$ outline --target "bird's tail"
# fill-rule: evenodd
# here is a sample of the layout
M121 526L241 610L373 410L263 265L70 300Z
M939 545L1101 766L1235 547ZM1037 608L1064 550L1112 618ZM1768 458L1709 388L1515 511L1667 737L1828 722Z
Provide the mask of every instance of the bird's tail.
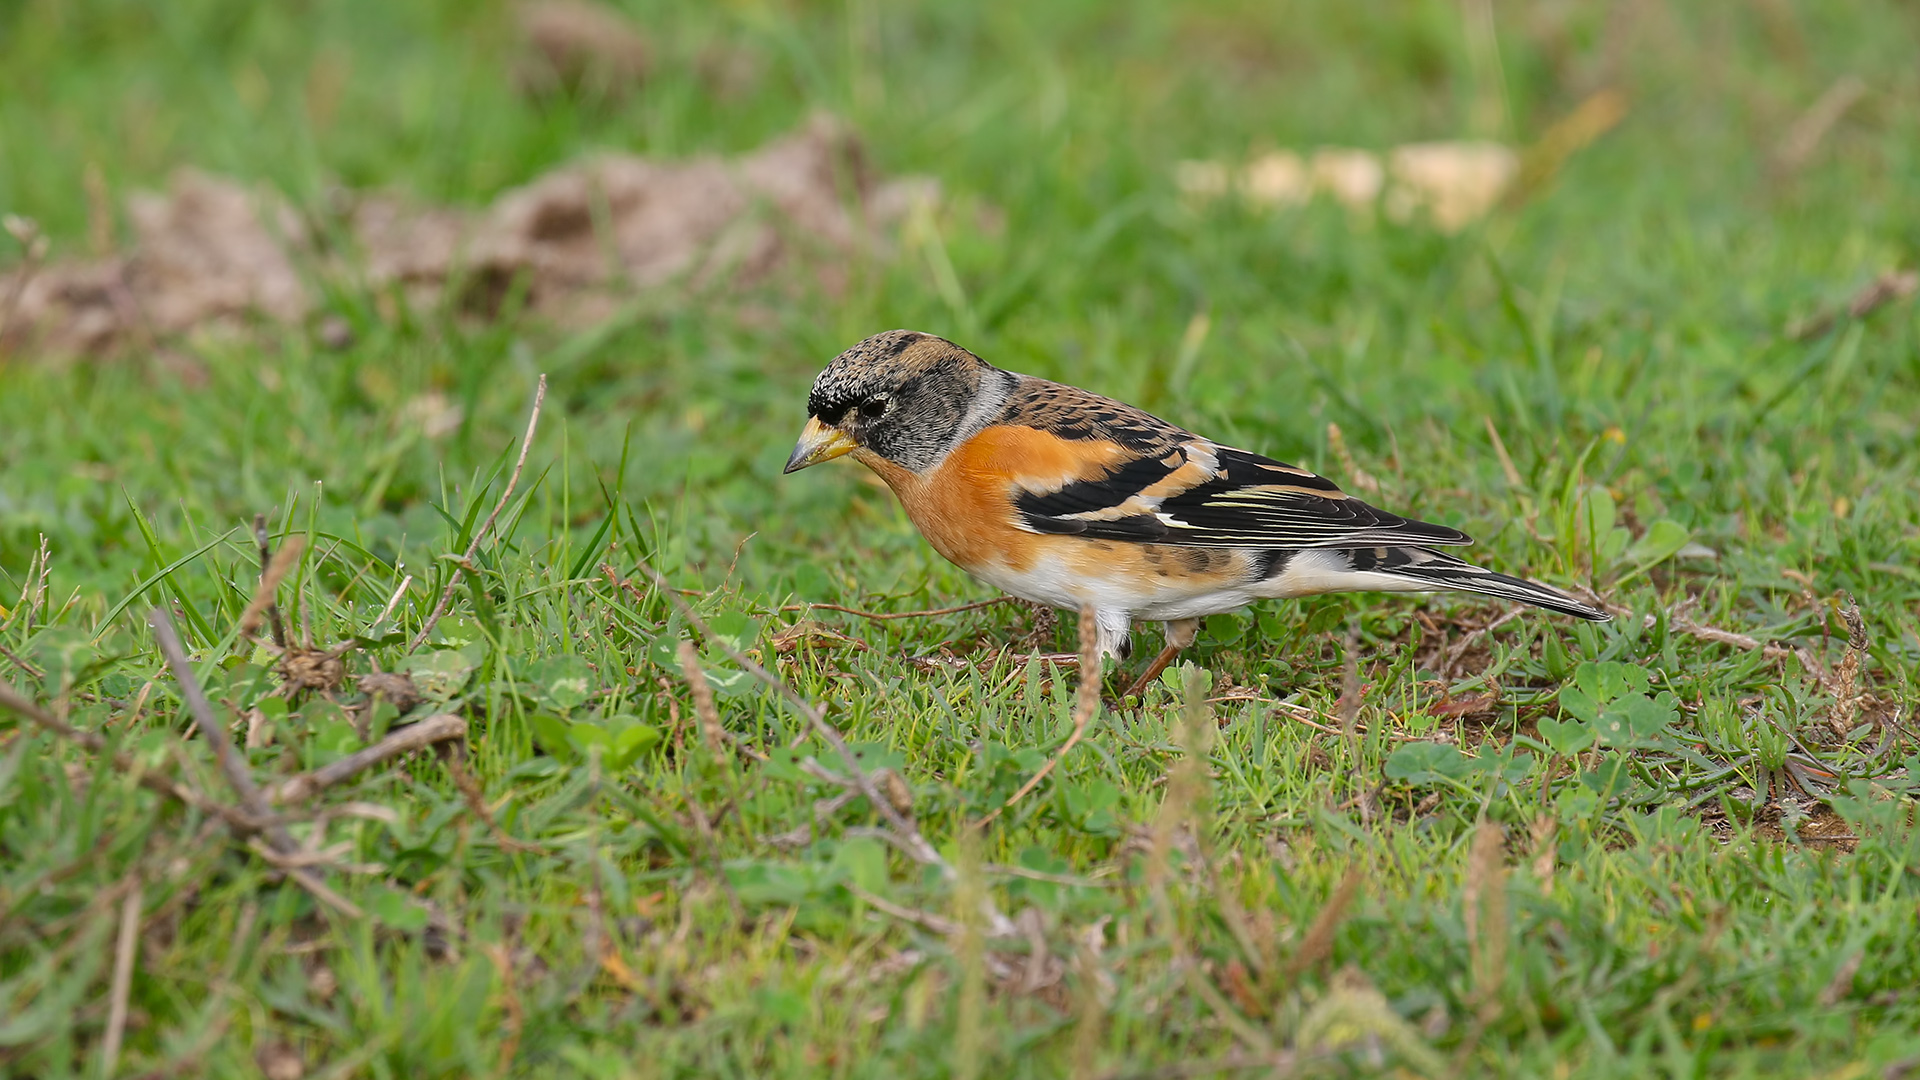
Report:
M1552 587L1506 575L1467 563L1450 555L1421 548L1401 548L1388 550L1396 554L1404 553L1406 560L1389 571L1401 577L1443 588L1472 592L1506 599L1596 622L1609 620L1613 617L1607 612L1583 603Z
M1276 577L1275 583L1307 586L1281 595L1328 591L1420 591L1446 589L1471 592L1510 600L1596 622L1610 620L1611 614L1583 603L1552 587L1494 572L1432 549L1408 546L1343 549L1322 549L1296 552L1285 571Z

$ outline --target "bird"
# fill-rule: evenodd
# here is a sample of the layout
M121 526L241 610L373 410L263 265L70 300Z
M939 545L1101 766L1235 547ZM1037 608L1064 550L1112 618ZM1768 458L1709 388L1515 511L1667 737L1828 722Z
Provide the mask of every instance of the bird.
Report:
M811 384L804 427L782 473L788 474L849 454L889 485L911 522L938 553L979 580L1021 599L1068 610L1093 609L1099 655L1126 662L1135 619L1163 623L1165 645L1121 697L1135 697L1196 639L1201 619L1264 600L1343 592L1455 590L1488 595L1600 623L1611 616L1552 587L1479 567L1436 548L1472 544L1459 529L1403 517L1369 505L1309 470L1209 439L1127 404L1076 387L997 368L957 344L932 334L898 329L870 336L835 357Z

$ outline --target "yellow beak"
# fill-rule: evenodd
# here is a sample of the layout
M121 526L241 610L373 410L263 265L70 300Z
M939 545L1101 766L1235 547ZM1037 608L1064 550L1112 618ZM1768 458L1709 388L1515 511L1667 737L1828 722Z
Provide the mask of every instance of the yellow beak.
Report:
M818 463L840 457L857 448L857 444L845 432L824 423L816 417L810 416L782 473L791 473Z

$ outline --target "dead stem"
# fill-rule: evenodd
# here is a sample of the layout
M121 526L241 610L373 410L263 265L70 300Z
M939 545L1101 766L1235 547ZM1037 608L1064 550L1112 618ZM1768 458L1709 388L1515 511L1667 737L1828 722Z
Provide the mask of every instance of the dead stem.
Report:
M215 801L195 790L146 769L125 753L115 753L111 760L116 770L134 776L140 786L212 816L221 818L241 836L262 829L266 819L254 817ZM77 729L61 721L22 695L10 685L0 681L0 705L58 736L96 753L106 753L108 741L94 732Z
M541 854L550 854L550 850L539 844L519 840L506 833L486 804L483 791L477 777L467 770L457 752L447 757L445 764L471 813L485 825L497 845L507 851ZM464 734L464 721L461 726Z
M712 632L711 628L658 571L644 562L637 566L695 631L720 648L733 662L789 702L836 753L848 775L841 783L856 785L900 841L901 849L917 862L936 867L949 883L957 878L955 868L928 843L915 825L895 808L861 765L839 731L827 720L823 709L813 704L783 680ZM1016 932L1012 922L983 895L982 906L991 932L996 936L1010 936ZM619 588L626 585L610 565L602 564L602 573Z
M1178 832L1189 825L1195 802L1204 797L1207 780L1203 760L1206 750L1201 740L1211 736L1208 723L1193 724L1196 715L1208 712L1204 702L1207 690L1205 674L1189 665L1180 669L1185 677L1182 682L1183 708L1173 739L1183 754L1165 772L1166 792L1150 832L1145 880L1159 934L1172 944L1176 965L1184 961L1186 949L1176 925L1167 886L1172 871L1171 855Z
M1147 880L1160 936L1170 943L1172 968L1180 973L1191 990L1205 1002L1218 1021L1235 1034L1239 1041L1256 1053L1271 1054L1275 1048L1266 1033L1245 1018L1219 991L1193 954L1174 917L1167 886L1171 873L1170 857L1176 834L1184 827L1191 834L1203 872L1215 883L1216 899L1222 895L1207 848L1208 758L1216 728L1206 700L1211 678L1203 671L1190 665L1182 667L1182 708L1174 739L1184 753L1168 772L1167 792L1152 830ZM1231 903L1220 912L1230 924L1239 919L1233 928L1256 967L1264 962L1253 945L1237 903Z
M1452 671L1472 645L1495 630L1525 613L1526 609L1514 608L1486 624L1466 634L1447 651L1439 671L1442 677L1450 677Z
M1847 74L1837 80L1797 118L1774 148L1771 164L1776 177L1789 176L1797 172L1809 162L1834 125L1867 93L1867 86L1857 75Z
M879 613L828 603L808 603L783 606L780 610L784 612L796 612L816 610L827 610L845 613L868 619L881 621L938 616L975 610L1011 602L1014 598L1010 596L1002 596L951 607L894 613Z
M953 1080L977 1080L985 1063L986 960L985 935L980 924L980 913L991 908L984 881L979 869L979 833L963 829L959 835L958 872L954 884L955 930L950 939L960 972L956 1006Z
M483 950L495 968L500 978L503 1010L505 1014L502 1025L502 1040L498 1056L498 1073L503 1076L508 1075L517 1053L524 1023L524 1008L517 990L514 966L509 949L504 945L495 943L484 946Z
M412 581L412 575L406 575L392 594L380 613L373 621L372 625L376 626L390 617L402 597L406 592Z
M849 893L876 910L896 919L914 924L944 937L952 937L961 931L961 926L958 922L936 914L895 904L849 881L842 883Z
M1309 928L1300 945L1283 969L1283 977L1289 985L1311 968L1322 962L1331 952L1335 933L1348 908L1357 895L1364 879L1363 867L1357 862L1350 867Z
M723 729L711 687L699 663L697 651L691 641L683 639L678 645L677 656L687 683L708 751L717 761L723 753L724 747Z
M1848 628L1847 650L1835 674L1835 700L1829 713L1829 722L1835 733L1843 739L1854 727L1862 700L1869 695L1857 693L1857 683L1869 645L1869 640L1864 619L1854 598L1849 593L1840 612Z
M547 387L547 376L543 373L539 377L523 441L514 467L500 498L481 526L475 533L460 560L454 564L448 582L434 608L406 649L409 654L425 642L450 605L454 591L462 578L470 569L482 541L491 531L498 517L509 502L522 473L539 421Z
M1490 415L1482 416L1496 456L1502 469L1504 477L1510 489L1518 491L1524 489L1525 485Z
M295 776L276 785L267 795L272 804L299 805L328 788L346 781L382 763L437 743L465 739L468 724L461 716L441 712L392 732L380 742L321 768Z
M157 644L176 678L183 698L203 738L212 746L222 772L248 816L266 823L262 830L275 853L295 856L299 850L285 826L273 816L271 808L226 729L215 714L198 681L169 615L163 608L153 608L148 617ZM316 898L351 919L364 920L365 912L339 895L308 869L294 868L284 872Z
M20 670L35 679L44 679L46 673L31 663L22 658L4 646L0 646L0 655L16 666Z
M136 957L144 894L142 883L136 876L122 903L109 995L109 1013L101 1051L101 1076L111 1077L116 1070L127 1023L129 1007L128 1002Z
M1349 768L1359 777L1360 753L1359 735L1356 723L1363 693L1358 671L1359 628L1357 619L1350 619L1345 636L1341 695L1337 703L1341 729L1349 754ZM1359 804L1361 811L1362 824L1370 824L1373 809L1363 786Z
M1082 606L1079 619L1079 679L1070 735L1066 741L1029 780L1000 806L972 824L973 829L982 828L1023 798L1039 785L1082 738L1100 703L1100 668L1097 651L1097 626L1093 606Z
M262 573L255 593L242 613L238 622L239 634L251 639L264 612L267 617L276 649L286 650L285 632L277 605L274 600L275 590L296 564L304 547L304 537L297 534L288 537L278 552L264 560ZM255 520L256 536L265 538L264 517L258 514ZM261 550L264 557L267 550L263 542Z
M1552 894L1554 874L1557 862L1558 848L1556 842L1558 823L1554 817L1542 813L1535 820L1530 831L1533 855L1531 869L1541 894L1548 897Z
M261 591L266 593L266 609L272 640L276 648L284 652L287 646L284 622L277 606L273 601L273 588L266 588L266 579L271 576L274 561L265 515L257 512L254 519L253 528L260 561L262 589L256 591L255 602L259 601ZM243 635L252 633L244 613L241 622ZM304 545L304 537L298 537L299 542ZM249 611L254 606L250 602Z
M1473 1011L1471 1023L1454 1054L1455 1073L1462 1072L1486 1030L1502 1011L1501 991L1507 972L1508 917L1504 860L1504 833L1500 826L1483 818L1477 827L1471 845L1463 894L1463 916L1469 945Z
M1477 828L1472 841L1464 898L1465 916L1475 994L1482 1009L1497 1007L1500 988L1506 972L1505 960L1507 939L1504 852L1504 832L1498 824L1483 820Z
M1379 481L1360 467L1354 458L1344 438L1344 434L1337 423L1329 422L1327 426L1327 436L1329 447L1339 462L1346 478L1354 488L1376 494L1382 492Z

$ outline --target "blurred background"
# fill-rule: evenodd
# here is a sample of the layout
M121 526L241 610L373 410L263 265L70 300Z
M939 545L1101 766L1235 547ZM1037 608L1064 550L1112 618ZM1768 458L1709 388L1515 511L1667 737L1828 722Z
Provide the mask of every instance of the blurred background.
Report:
M117 1072L182 1075L534 1075L1167 1075L1245 1066L1458 1075L1904 1075L1915 1066L1913 756L1910 703L1920 667L1920 13L1913 0L1294 0L1290 2L613 0L0 0L0 677L164 775L185 728L144 616L170 609L213 701L240 714L261 777L338 763L413 707L471 721L473 777L424 755L337 788L304 839L378 921L322 924L303 894L78 749L0 728L0 1073ZM995 363L1127 399L1205 434L1318 470L1370 502L1467 531L1476 563L1596 593L1624 617L1580 627L1461 596L1324 596L1209 618L1175 710L1073 714L1073 688L1025 654L1074 648L1072 621L1008 603L935 556L877 481L850 463L781 477L815 372L856 340L898 326L946 335ZM862 828L871 807L800 761L867 770L965 871L950 889ZM803 745L795 716L721 650L730 639L832 710L860 760ZM300 555L280 590L290 665L238 629L271 546ZM650 564L703 610L702 658L643 572ZM992 951L971 928L989 887L1021 921ZM509 481L540 377L548 392L519 486Z
M487 469L518 430L536 371L554 380L553 491L584 530L609 491L648 506L695 564L730 556L757 530L738 567L750 580L827 590L794 555L857 535L906 581L941 574L879 492L828 469L777 479L812 373L853 340L898 325L942 333L1001 364L1128 397L1190 426L1338 473L1418 514L1445 491L1490 533L1515 506L1485 493L1585 461L1630 524L1666 517L1724 541L1780 516L1782 484L1825 513L1909 453L1915 439L1912 315L1847 346L1854 308L1902 310L1920 234L1913 183L1920 174L1920 9L1898 3L1451 0L1150 3L449 3L13 0L0 6L1 267L0 570L17 584L48 534L67 572L126 581L163 546L304 497L328 529L417 566L441 524L431 505ZM1788 562L1837 551L1842 536L1790 529ZM1795 432L1813 427L1833 445L1803 455ZM1905 503L1879 542L1899 544Z

